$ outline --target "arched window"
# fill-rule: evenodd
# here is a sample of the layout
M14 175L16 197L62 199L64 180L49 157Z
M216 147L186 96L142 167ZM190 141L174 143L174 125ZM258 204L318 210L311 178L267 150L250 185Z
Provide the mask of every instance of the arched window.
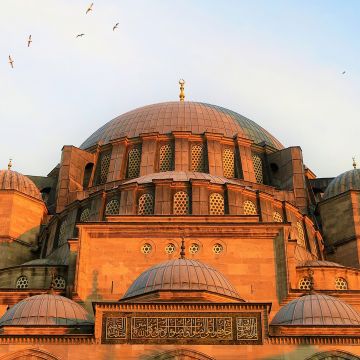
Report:
M139 177L140 173L141 155L141 146L139 143L136 147L135 145L129 152L128 157L127 179L128 178L135 178Z
M186 192L182 191L179 191L174 194L173 205L173 214L176 215L185 215L189 214L189 196Z
M103 184L107 182L107 178L109 170L111 154L108 153L106 154L101 155L100 164L100 175L99 184Z
M66 234L67 226L67 219L65 218L61 223L60 225L58 237L58 244L59 246L63 244L67 240L66 238L67 232Z
M115 199L111 199L113 200L108 201L106 205L105 211L105 215L118 215L119 213L119 206L120 208L119 200Z
M234 164L234 154L233 150L229 148L225 148L223 152L223 173L224 177L229 178L233 178L235 177Z
M298 220L296 224L298 235L297 243L301 246L305 247L305 235L303 226L301 222L299 221Z
M205 148L204 144L196 144L191 147L191 170L197 172L205 172L206 170L206 159Z
M217 193L211 193L209 199L209 210L210 215L224 215L225 211L224 204L224 198L221 194Z
M140 197L138 201L138 215L152 215L154 212L154 202L153 195L149 193L146 193L141 196Z
M90 209L88 208L86 208L82 210L79 221L81 222L85 222L89 221L90 215Z
M92 173L94 164L92 163L88 163L85 167L84 171L83 184L83 189L88 188Z
M16 288L21 289L25 289L29 287L28 277L24 276L25 275L21 276L17 279L16 284Z
M166 144L162 146L161 145L160 151L159 170L160 172L171 171L173 170L173 146L170 144Z
M243 211L245 215L255 215L257 214L257 210L256 206L252 201L246 200L243 205Z
M348 285L347 281L343 278L341 277L339 277L335 279L335 289L338 290L346 290L348 289Z
M257 183L263 183L263 170L262 159L257 155L253 155L252 157L253 161L253 165L255 174L255 176Z
M311 279L308 277L304 277L300 279L299 284L299 289L304 290L311 290L312 285L311 283Z
M283 222L283 218L281 214L279 212L275 211L274 213L273 211L273 221L276 222Z

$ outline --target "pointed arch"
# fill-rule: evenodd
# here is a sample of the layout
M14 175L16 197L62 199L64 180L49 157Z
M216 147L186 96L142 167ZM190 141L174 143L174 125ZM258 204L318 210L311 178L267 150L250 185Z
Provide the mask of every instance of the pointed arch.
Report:
M150 356L150 360L215 360L215 359L204 354L193 350L183 349L177 349L159 353L151 357Z
M341 350L333 350L331 351L319 352L305 359L308 360L358 360L359 358L358 356Z
M25 350L21 350L8 354L4 356L0 357L0 360L53 360L59 360L61 359L43 350L37 349L23 349Z

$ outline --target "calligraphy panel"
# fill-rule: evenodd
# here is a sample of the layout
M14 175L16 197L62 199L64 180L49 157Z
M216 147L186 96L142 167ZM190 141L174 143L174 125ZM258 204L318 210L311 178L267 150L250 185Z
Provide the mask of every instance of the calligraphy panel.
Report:
M125 339L126 337L126 317L108 317L106 320L105 331L106 329L106 339Z
M258 340L258 333L257 318L255 317L237 317L236 320L237 340Z

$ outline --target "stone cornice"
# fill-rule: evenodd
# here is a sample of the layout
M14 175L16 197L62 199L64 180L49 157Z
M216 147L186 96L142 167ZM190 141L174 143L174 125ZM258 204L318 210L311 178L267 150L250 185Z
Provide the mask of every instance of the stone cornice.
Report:
M73 345L86 344L95 344L96 342L93 334L88 335L0 335L0 345L11 344L69 344Z

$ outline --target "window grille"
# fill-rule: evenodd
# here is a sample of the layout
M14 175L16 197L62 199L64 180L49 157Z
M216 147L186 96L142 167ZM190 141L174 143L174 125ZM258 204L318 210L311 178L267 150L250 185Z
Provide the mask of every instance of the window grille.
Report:
M140 172L141 156L141 145L138 145L134 147L129 151L128 160L127 178L135 178L139 177Z
M152 245L148 243L146 243L141 247L141 251L143 254L147 254L151 253L152 249Z
M119 213L119 209L120 205L118 200L117 199L113 199L109 201L108 201L106 205L105 211L105 215L118 215Z
M54 289L65 289L66 285L66 283L65 279L61 276L56 276L53 280L53 285Z
M300 279L299 284L299 289L304 290L310 290L312 285L311 283L311 279L308 277L304 277Z
M16 284L16 288L21 289L25 289L29 287L29 283L27 277L25 276L21 276L17 279Z
M174 194L173 209L174 216L175 215L185 215L189 214L189 196L186 192L182 191L179 191Z
M170 254L174 253L174 252L176 248L174 244L173 243L169 243L165 248L165 250L166 254Z
M297 243L301 246L305 247L305 236L303 226L301 222L299 221L298 220L296 224L298 235Z
M275 211L273 214L273 221L276 222L283 222L283 218L282 216L279 212Z
M232 149L228 148L225 148L223 152L223 171L224 177L229 178L233 178L235 177L234 168L234 153Z
M196 254L200 249L200 246L196 243L192 243L189 248L189 252L192 254Z
M58 239L58 244L61 245L66 241L66 233L67 223L67 219L64 219L61 223L59 230Z
M172 144L167 144L160 147L160 158L159 171L162 172L169 171L173 170L173 146L170 145Z
M90 212L89 208L86 208L82 210L80 217L80 222L85 222L89 221L90 216Z
M335 289L338 290L346 290L348 289L348 285L346 280L344 278L340 277L338 277L337 279L336 277L335 284Z
M146 193L141 196L138 201L138 215L149 215L153 214L154 210L154 200L152 194L148 193Z
M104 154L101 156L100 165L100 184L103 184L107 182L107 178L109 170L110 162L110 154Z
M224 206L224 198L221 194L217 193L211 193L209 199L210 209L209 213L211 214L209 215L224 215L225 211Z
M223 252L223 246L221 244L217 243L216 244L215 243L213 247L213 251L215 254L219 254Z
M256 206L252 201L246 200L243 205L244 213L246 215L255 215L257 214L257 210Z
M191 170L197 172L204 172L206 171L205 166L205 159L206 157L205 152L205 148L204 144L196 144L191 147Z
M257 183L263 183L263 170L262 159L257 155L253 155L252 157L253 161L253 165L255 174L255 176Z

